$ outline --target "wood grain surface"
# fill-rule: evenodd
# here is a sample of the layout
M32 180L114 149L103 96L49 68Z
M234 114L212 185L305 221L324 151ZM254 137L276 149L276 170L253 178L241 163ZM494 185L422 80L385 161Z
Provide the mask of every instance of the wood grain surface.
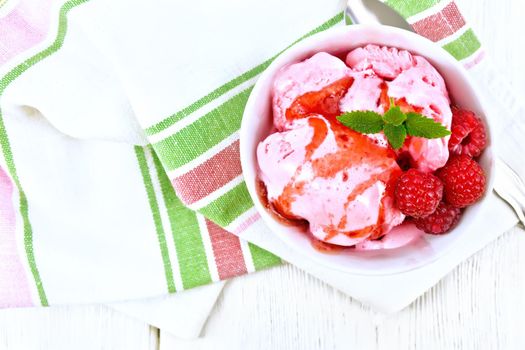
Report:
M226 286L199 339L190 341L177 339L138 320L132 319L104 306L66 306L57 308L4 310L0 311L0 349L54 349L163 349L420 349L525 349L524 323L525 319L525 231L515 228L461 264L445 278L408 308L396 314L387 316L375 312L292 266L287 265L232 280ZM525 70L521 67L525 61L525 45L523 23L525 4L522 0L457 0L458 5L473 27L501 73L506 76L519 95L525 96Z

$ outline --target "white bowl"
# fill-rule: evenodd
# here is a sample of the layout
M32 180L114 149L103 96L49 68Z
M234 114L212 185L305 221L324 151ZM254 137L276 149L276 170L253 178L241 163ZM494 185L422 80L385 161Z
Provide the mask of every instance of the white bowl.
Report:
M257 169L256 146L271 133L273 128L272 121L271 88L276 72L282 67L288 64L301 61L320 51L338 54L369 43L390 46L404 49L427 58L441 74L445 80L453 103L473 111L484 118L488 132L489 145L479 160L486 173L487 179L486 195L491 192L494 175L493 148L490 123L486 118L486 110L483 106L481 98L463 66L438 45L414 33L397 28L386 26L351 25L331 29L317 34L298 43L283 53L262 73L251 94L244 111L240 134L240 154L243 173L249 192L259 213L274 235L278 236L284 243L309 258L331 268L350 273L369 275L379 275L399 273L423 266L442 256L451 248L458 237L469 233L469 227L486 201L487 195L478 203L466 209L459 223L450 233L438 236L426 235L421 239L402 248L386 250L366 251L345 250L340 253L328 254L320 252L312 247L310 240L300 229L284 225L268 213L258 196L256 188Z

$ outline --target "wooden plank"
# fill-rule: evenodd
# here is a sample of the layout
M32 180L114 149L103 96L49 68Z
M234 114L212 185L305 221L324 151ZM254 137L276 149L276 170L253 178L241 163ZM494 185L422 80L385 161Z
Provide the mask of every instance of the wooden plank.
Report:
M519 229L507 234L463 263L443 280L408 308L394 315L384 315L373 311L349 297L290 265L276 268L229 282L226 287L203 333L203 337L193 341L181 340L161 332L160 339L160 349L270 349L274 348L297 349L327 349L338 348L359 349L525 349L521 326L525 323L525 279L522 274L525 269L525 233Z
M103 306L84 306L0 311L0 349L157 349L235 349L239 348L254 349L284 348L295 349L326 349L337 348L374 349L525 349L525 341L521 330L525 320L525 232L515 229L463 263L443 280L409 307L398 314L387 316L375 312L292 266L284 266L233 280L227 286L207 324L202 338L192 341L183 341L161 331L160 340L158 331L139 321L127 317ZM498 1L484 0L456 0L500 71L518 91L525 91L525 71L520 67L525 60L524 45L508 46L518 43L519 33L523 33L521 14L525 13L525 4L519 0Z
M70 306L34 309L16 309L0 311L0 349L5 350L76 349L112 349L141 350L158 348L158 329L151 327L143 322L130 318L107 307L100 305L95 306Z

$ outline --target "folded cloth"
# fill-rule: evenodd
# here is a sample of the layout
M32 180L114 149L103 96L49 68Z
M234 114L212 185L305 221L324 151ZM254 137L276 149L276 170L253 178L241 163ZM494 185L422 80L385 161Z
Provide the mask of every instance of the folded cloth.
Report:
M0 164L0 307L13 307L118 301L148 297L149 300L111 304L113 308L160 328L180 338L197 337L224 283L212 284L167 297L167 293L172 293L279 263L279 259L217 228L180 204L135 118L120 84L108 63L74 26L67 27L67 11L80 2L56 3L49 1L0 1L0 144L2 151Z
M194 339L198 337L213 308L225 282L220 282L188 290L183 293L179 293L157 298L137 301L132 301L110 304L108 306L131 317L141 320L148 324L158 328L180 339Z
M260 220L247 193L239 163L238 132L243 108L254 82L275 55L300 37L343 24L343 2L310 0L222 2L207 1L181 2L142 2L137 0L93 1L70 0L61 7L55 42L42 42L40 53L18 57L0 84L2 115L0 135L5 160L1 163L10 198L7 211L13 224L1 232L11 244L0 252L12 260L8 268L0 271L0 284L10 286L2 305L48 304L140 298L177 291L246 273L279 263L280 259L258 247L263 247L351 295L382 310L395 311L411 302L465 258L516 223L513 216L504 205L495 199L484 208L500 218L498 222L480 221L476 238L465 235L450 254L424 268L393 276L367 277L337 273L306 260L277 241ZM470 68L483 57L479 42L464 22L453 2L388 0L387 4L399 11L420 33L435 41Z

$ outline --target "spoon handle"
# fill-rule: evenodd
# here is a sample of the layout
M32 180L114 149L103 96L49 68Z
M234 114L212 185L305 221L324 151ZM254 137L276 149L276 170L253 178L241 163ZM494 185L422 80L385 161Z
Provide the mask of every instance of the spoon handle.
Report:
M525 226L525 184L518 174L501 159L497 158L496 161L496 177L494 187L495 192L513 208L517 215L523 226Z
M364 5L362 0L348 0L347 5L345 11L345 18L346 24L380 24L380 22Z

